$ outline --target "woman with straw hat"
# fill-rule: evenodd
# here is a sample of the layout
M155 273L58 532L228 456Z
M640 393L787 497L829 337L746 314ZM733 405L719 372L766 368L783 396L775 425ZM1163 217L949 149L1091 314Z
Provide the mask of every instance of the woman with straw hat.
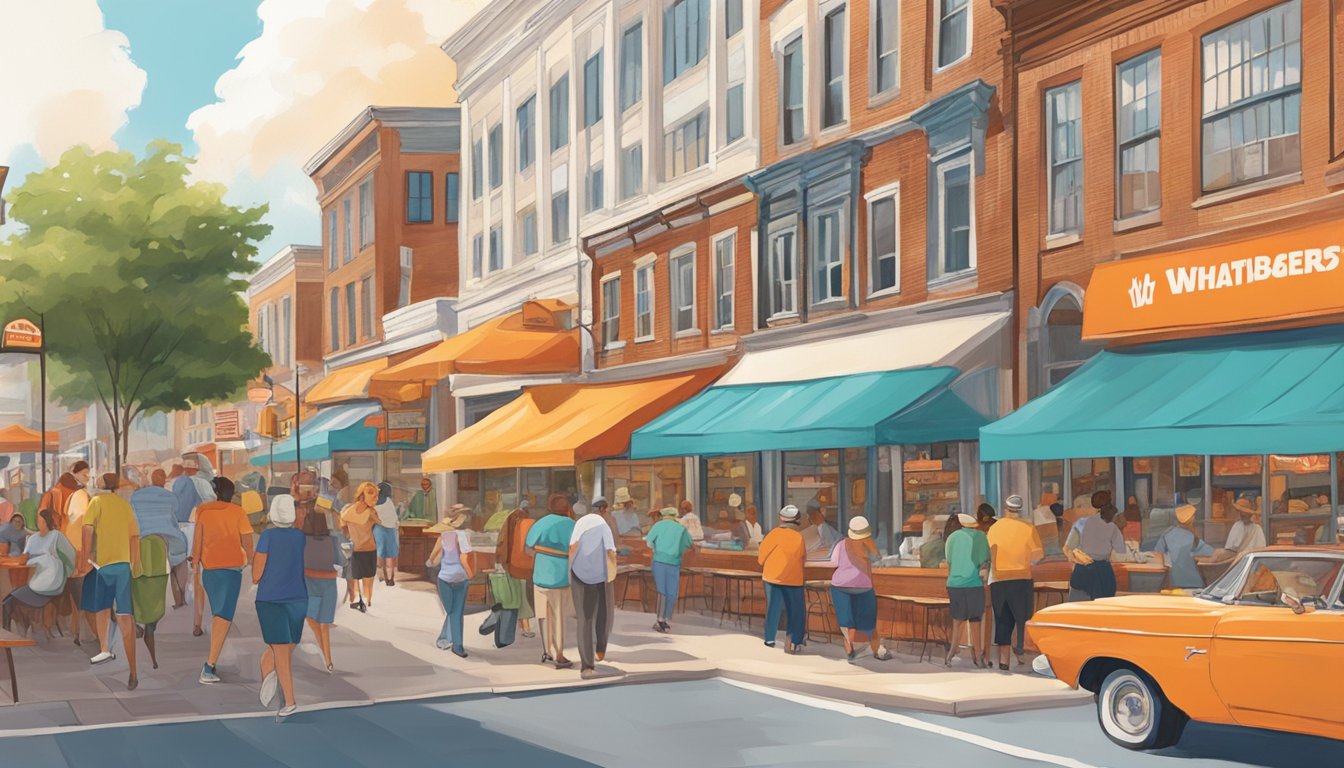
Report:
M427 562L430 567L438 566L436 584L438 595L445 612L444 622L436 644L442 650L450 650L456 655L464 659L468 655L464 647L464 612L469 583L475 572L469 555L472 551L466 529L467 509L463 504L454 504L448 511L444 520L428 530L440 534Z
M872 540L870 522L864 517L854 517L849 521L847 536L835 544L830 555L830 565L835 568L831 589L832 602L849 663L855 663L858 656L857 641L860 634L865 635L874 659L884 661L891 659L891 654L882 646L880 636L876 631L877 615L877 601L872 576L872 564L880 556Z

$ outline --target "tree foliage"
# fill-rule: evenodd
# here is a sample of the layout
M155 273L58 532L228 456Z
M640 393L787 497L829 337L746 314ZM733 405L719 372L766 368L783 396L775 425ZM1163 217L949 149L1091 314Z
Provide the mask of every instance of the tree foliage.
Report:
M272 228L261 221L267 207L243 209L224 203L224 186L189 181L190 163L178 144L151 142L142 160L127 152L93 152L83 147L67 151L55 166L34 174L12 192L10 212L24 229L0 245L0 303L8 320L21 315L44 321L51 366L52 394L69 407L99 406L111 421L117 468L128 449L129 424L141 413L178 410L231 396L270 363L247 330L246 278L255 268L256 245Z

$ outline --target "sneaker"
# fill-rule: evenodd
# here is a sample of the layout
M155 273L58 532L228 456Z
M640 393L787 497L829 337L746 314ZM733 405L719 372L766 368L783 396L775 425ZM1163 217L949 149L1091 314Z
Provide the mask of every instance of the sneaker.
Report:
M199 682L202 684L212 684L221 682L221 678L216 673L214 667L208 664L204 664L199 676Z
M296 713L297 709L296 705L291 704L283 707L277 712L277 719L286 718Z
M279 691L278 678L277 672L273 671L266 676L262 682L260 690L260 701L263 707L270 708L274 704Z
M445 639L441 639L436 641L436 647L441 650L449 650L452 646L451 641Z
M453 648L452 651L454 654L461 658L468 658L468 653L462 648Z
M116 655L110 651L104 651L94 656L90 659L90 663L94 665L101 664L116 659Z
M573 665L573 661L566 659L560 659L555 661L555 668L558 670L571 668Z
M775 648L776 646L776 642L774 641L764 641L764 645L769 648Z
M581 679L587 680L596 677L596 673L595 669L586 667L581 669L581 674L580 672Z

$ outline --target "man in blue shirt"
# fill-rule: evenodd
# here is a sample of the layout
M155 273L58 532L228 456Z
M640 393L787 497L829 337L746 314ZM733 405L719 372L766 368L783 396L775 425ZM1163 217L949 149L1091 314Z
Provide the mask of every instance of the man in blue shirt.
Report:
M558 670L572 667L572 662L564 656L564 626L566 618L572 611L569 568L569 546L575 523L570 514L570 507L567 497L562 494L552 494L548 500L548 514L532 525L525 540L525 546L534 556L533 572L534 602L543 643L542 663L553 662Z
M177 496L165 488L167 474L161 469L155 469L151 475L151 484L134 492L130 500L142 536L159 535L164 539L168 547L172 591L176 608L186 604L184 588L189 582L189 567L187 561L189 543L179 525L176 515L178 500Z
M1171 587L1185 589L1202 589L1204 585L1203 579L1197 567L1196 556L1207 557L1214 555L1214 548L1196 535L1193 528L1193 522L1196 515L1196 508L1191 505L1184 505L1175 510L1175 514L1179 525L1168 529L1159 539L1153 551L1164 555L1169 568Z

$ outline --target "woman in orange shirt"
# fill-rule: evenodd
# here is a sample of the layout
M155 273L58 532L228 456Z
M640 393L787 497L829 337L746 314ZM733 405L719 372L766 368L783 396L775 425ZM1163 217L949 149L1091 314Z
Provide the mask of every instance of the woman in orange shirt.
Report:
M806 623L804 592L804 576L806 549L799 527L799 509L790 504L779 511L780 524L765 536L760 546L758 560L762 566L767 602L764 642L767 647L774 647L781 610L786 614L789 640L785 653L798 654L805 641Z
M362 482L355 493L356 500L341 515L342 528L352 545L350 577L352 584L358 581L360 589L360 601L349 606L363 612L372 605L373 582L377 572L377 553L373 530L378 520L376 507L379 495L377 487L372 482Z

